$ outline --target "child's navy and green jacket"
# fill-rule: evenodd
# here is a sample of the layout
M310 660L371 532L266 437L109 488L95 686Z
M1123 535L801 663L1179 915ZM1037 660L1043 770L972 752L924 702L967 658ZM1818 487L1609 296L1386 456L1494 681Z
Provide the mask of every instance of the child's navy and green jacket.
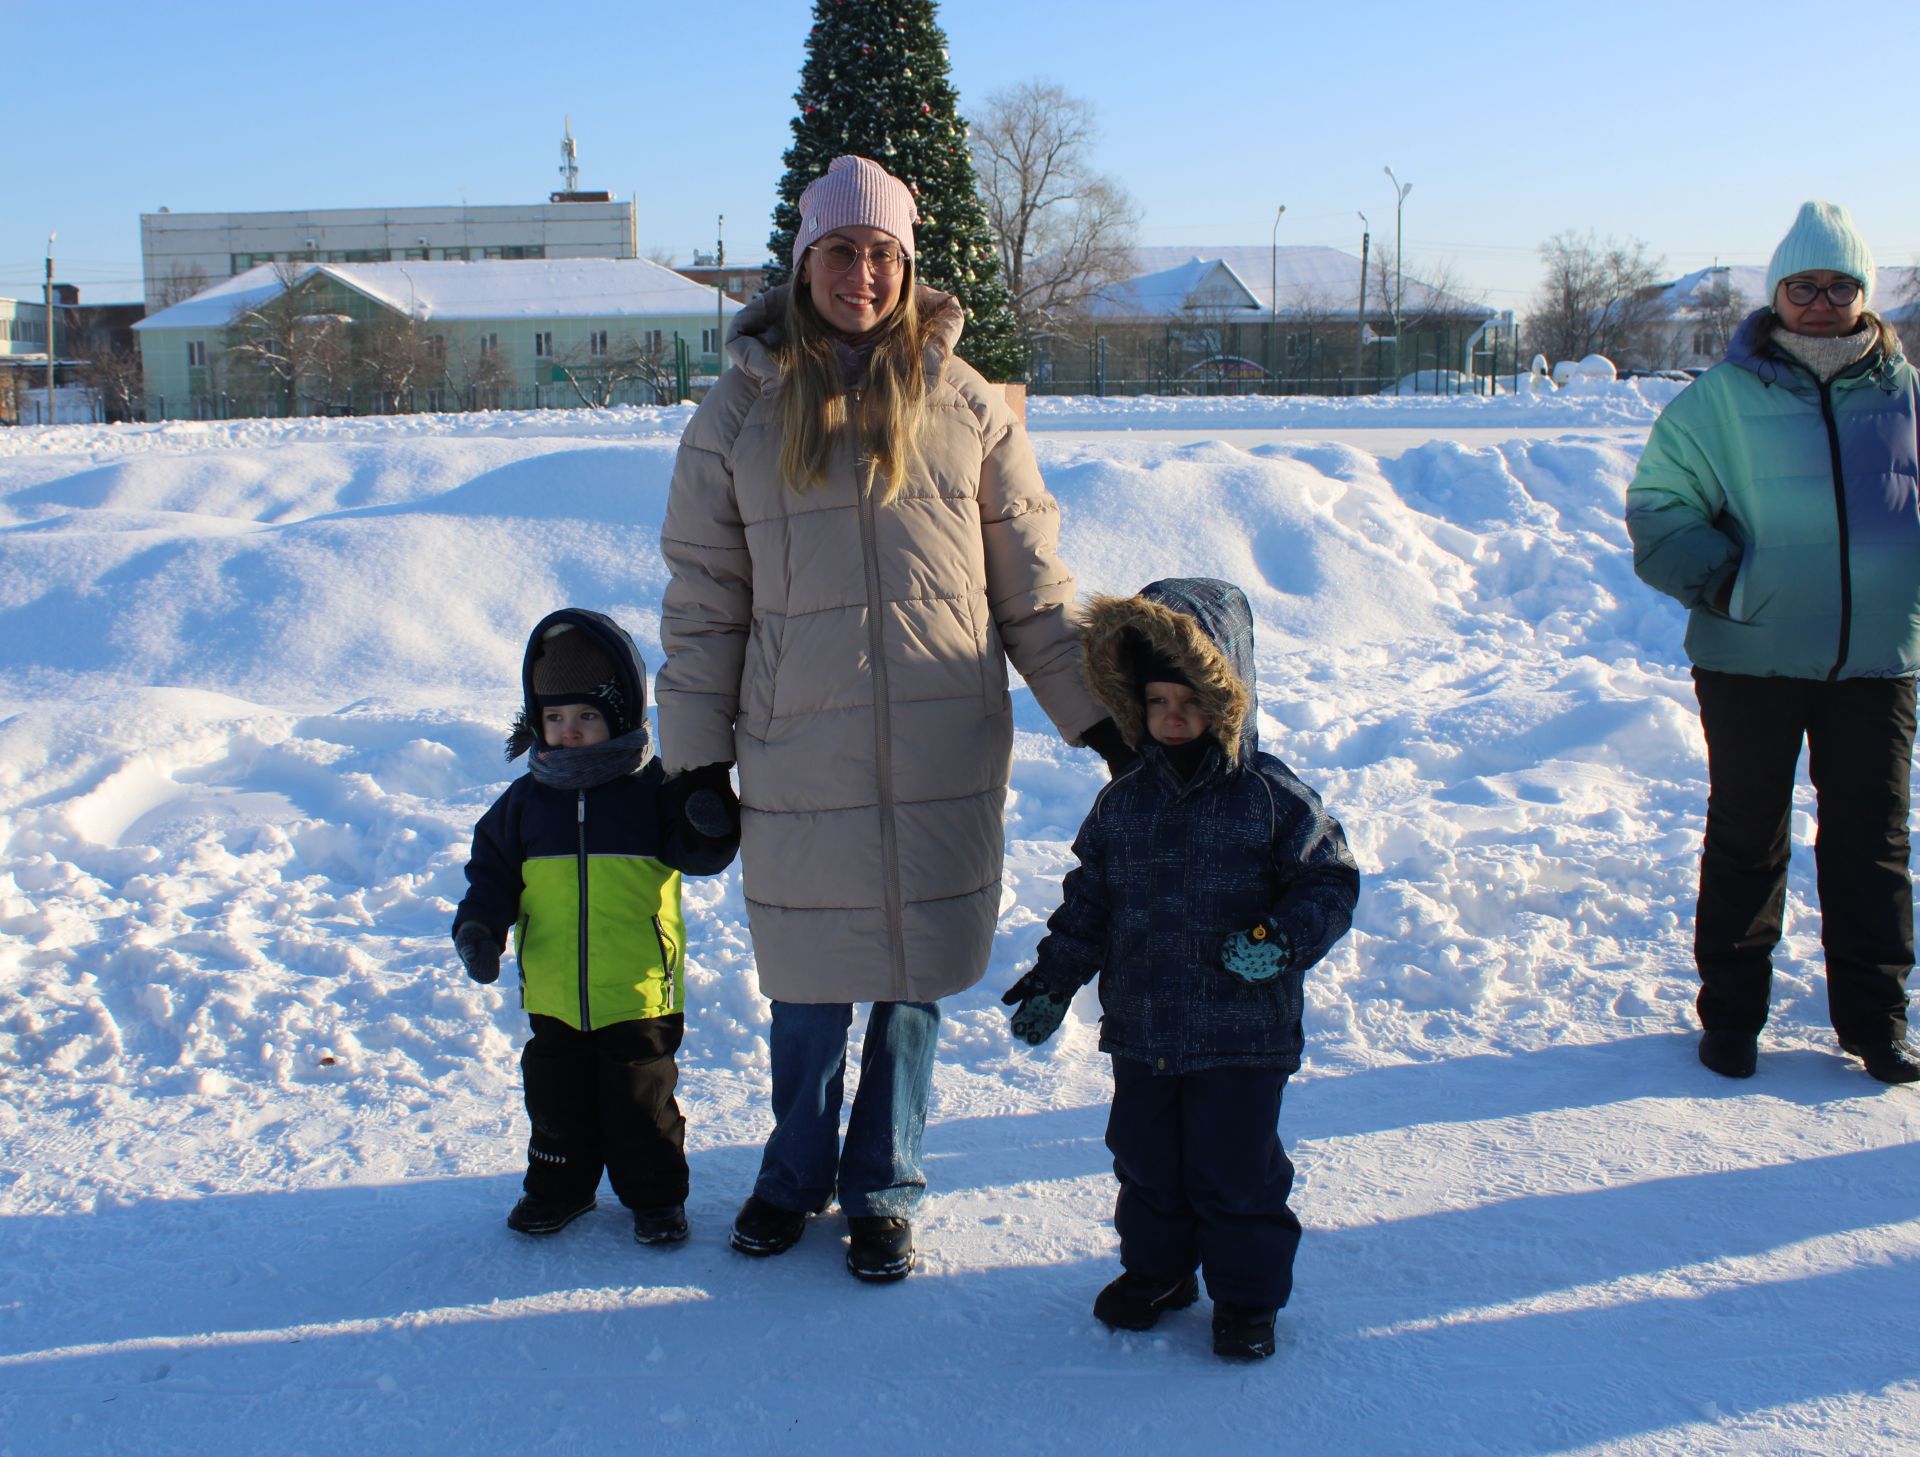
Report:
M685 930L681 907L680 874L715 874L729 864L736 846L695 836L670 810L646 721L644 665L628 633L602 614L566 608L545 618L533 631L523 665L524 709L508 751L529 750L529 772L514 782L477 823L467 872L470 888L456 911L454 927L478 920L503 944L511 928L521 972L523 1006L528 1013L554 1017L580 1030L683 1013ZM536 648L549 630L563 622L588 633L619 667L623 701L634 706L635 729L607 743L580 749L549 749L540 743L532 671Z
M1037 951L1035 973L1056 993L1067 994L1099 975L1102 1049L1172 1075L1234 1064L1296 1070L1301 1057L1302 973L1325 955L1350 925L1360 878L1339 824L1326 813L1318 796L1257 743L1251 612L1244 594L1234 585L1204 578L1154 582L1133 598L1101 598L1091 604L1084 629L1087 681L1141 757L1101 790L1072 847L1080 865L1065 876L1062 900ZM1212 728L1213 741L1191 778L1184 781L1146 731L1144 705L1131 662L1139 641L1182 667ZM1283 933L1292 955L1277 977L1262 983L1244 982L1221 964L1224 940L1264 922Z

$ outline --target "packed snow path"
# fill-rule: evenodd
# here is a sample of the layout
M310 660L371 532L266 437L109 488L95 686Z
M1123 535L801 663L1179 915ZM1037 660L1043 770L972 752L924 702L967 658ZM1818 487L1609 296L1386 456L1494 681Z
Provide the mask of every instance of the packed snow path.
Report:
M500 756L525 629L568 601L613 612L657 666L658 528L682 410L0 432L0 1454L988 1451L1906 1453L1920 1424L1918 1097L1869 1083L1826 1030L1806 801L1797 817L1789 931L1759 1077L1722 1082L1693 1060L1689 924L1705 783L1678 611L1633 580L1618 508L1654 400L1622 385L1581 398L1331 403L1036 401L1035 439L1085 591L1128 591L1167 573L1222 575L1246 586L1259 619L1263 742L1317 786L1347 827L1366 878L1356 931L1309 979L1309 1057L1282 1116L1307 1237L1275 1361L1234 1369L1208 1353L1204 1303L1140 1337L1105 1332L1088 1308L1116 1267L1092 994L1044 1050L1011 1043L997 995L1026 966L1101 771L1055 739L1022 691L1002 933L986 981L945 1006L918 1274L879 1290L846 1277L837 1213L780 1260L753 1263L724 1247L766 1128L767 1053L737 872L686 886L693 956L682 1086L695 1184L688 1246L641 1250L613 1203L544 1243L505 1230L523 1151L515 995L459 977L445 936L473 821L512 772Z

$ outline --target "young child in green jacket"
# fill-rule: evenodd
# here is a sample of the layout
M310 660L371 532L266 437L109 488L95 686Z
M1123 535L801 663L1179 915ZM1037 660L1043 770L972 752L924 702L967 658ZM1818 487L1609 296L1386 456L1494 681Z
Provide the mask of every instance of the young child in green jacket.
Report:
M594 1208L602 1170L633 1218L637 1242L668 1245L685 1239L688 1176L674 1056L684 1034L684 934L679 875L719 873L737 849L737 823L718 836L695 833L653 753L645 714L645 668L629 634L604 615L569 607L543 618L530 637L522 669L524 706L508 740L509 758L527 752L528 768L478 821L467 871L469 890L456 911L453 939L468 976L483 984L496 980L508 931L512 928L532 1034L522 1054L525 1101L531 1124L524 1192L506 1222L529 1236L551 1234Z

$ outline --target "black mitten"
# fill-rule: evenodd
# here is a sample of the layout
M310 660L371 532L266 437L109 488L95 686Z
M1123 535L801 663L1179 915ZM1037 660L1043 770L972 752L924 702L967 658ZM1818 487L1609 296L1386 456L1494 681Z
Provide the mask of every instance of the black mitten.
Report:
M710 840L727 841L737 836L739 829L739 802L730 782L730 764L722 762L696 767L668 780L669 792L676 797L678 814L695 834Z
M467 975L476 983L491 984L498 979L500 968L501 947L489 929L478 921L466 921L456 928L453 939L456 949Z

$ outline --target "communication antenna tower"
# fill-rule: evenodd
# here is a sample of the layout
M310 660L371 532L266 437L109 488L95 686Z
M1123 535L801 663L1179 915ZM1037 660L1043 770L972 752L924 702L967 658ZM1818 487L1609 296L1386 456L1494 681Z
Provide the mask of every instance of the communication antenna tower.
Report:
M576 192L579 172L577 148L575 141L571 134L570 115L566 118L564 135L561 145L562 164L559 169L565 181L565 192Z

